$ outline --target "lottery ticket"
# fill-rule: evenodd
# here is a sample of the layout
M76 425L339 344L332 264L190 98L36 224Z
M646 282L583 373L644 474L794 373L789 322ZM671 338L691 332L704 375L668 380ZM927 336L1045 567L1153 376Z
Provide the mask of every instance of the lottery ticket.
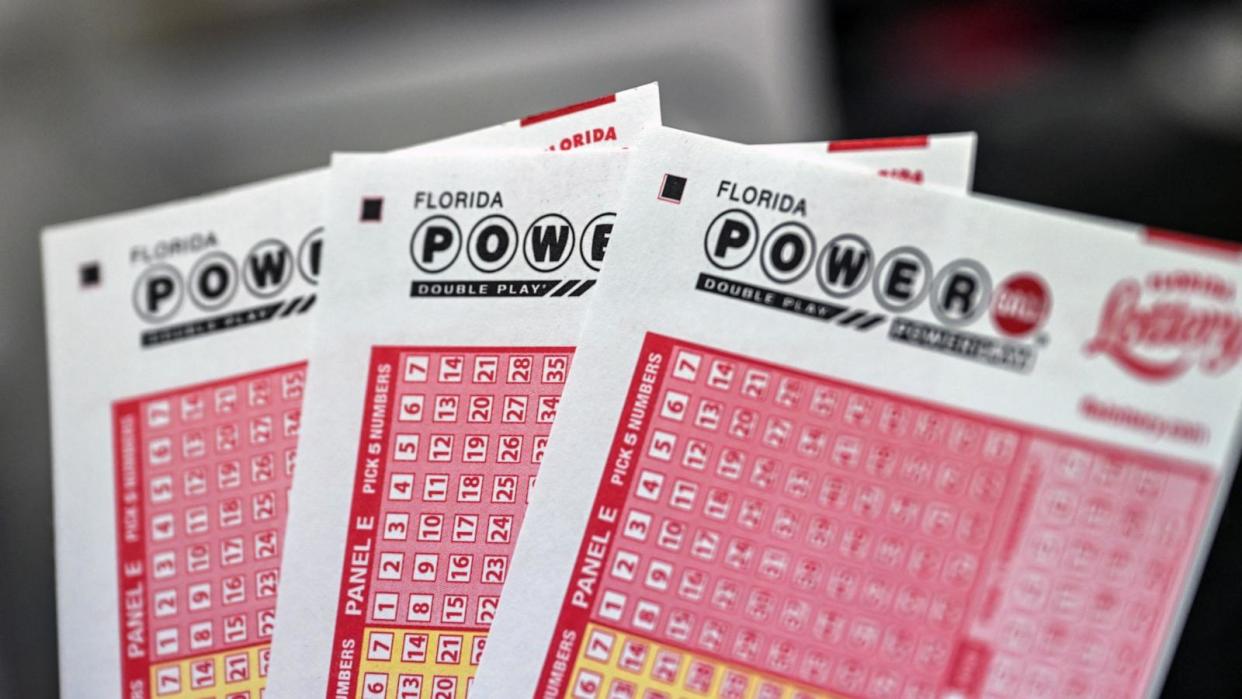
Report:
M311 318L315 315L322 239L321 201L327 171L318 170L182 202L50 229L43 238L52 402L56 550L62 694L67 697L220 697L254 699L262 695L267 672L288 489L294 465ZM659 118L658 91L650 85L439 142L442 147L525 147L536 151L622 147Z
M668 129L654 129L635 150L606 267L596 288L473 695L477 698L667 699L671 697L969 699L1155 696L1176 638L1236 460L1242 348L1238 249L1165 233L1117 236L1119 228L990 199L961 197L786 160Z
M610 238L626 155L553 156L492 153L434 157L426 155L340 155L332 169L329 266L311 358L312 380L281 590L281 626L274 648L273 697L464 697L482 653L528 498L570 365L579 324ZM963 190L968 184L974 135L912 145L869 141L824 160L824 143L769 147L820 160L928 172L927 182Z
M312 376L282 589L281 624L274 648L271 697L463 697L480 657L529 493L573 354L572 345L609 233L628 152L573 154L481 154L335 157L328 211L329 249L320 316L310 352Z

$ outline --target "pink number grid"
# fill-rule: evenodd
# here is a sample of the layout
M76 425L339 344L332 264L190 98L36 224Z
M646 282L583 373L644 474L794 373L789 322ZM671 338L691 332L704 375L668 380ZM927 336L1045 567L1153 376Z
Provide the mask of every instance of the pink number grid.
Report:
M305 373L304 363L121 402L114 407L119 421L128 415L135 427L132 441L139 483L127 485L140 489L144 559L146 627L150 632L148 660L152 662L199 656L271 640L287 494L293 470ZM118 507L124 506L127 486L119 481Z
M1123 697L1136 695L1150 673L1207 507L1211 481L1209 471L1089 444L857 387L709 349L666 340L671 351L609 557L591 620L706 657L849 696L931 698L950 688L970 697ZM620 654L641 668L646 646L634 641Z
M405 348L399 356L384 482L385 491L377 521L378 537L367 618L368 625L485 631L491 624L523 515L571 361L572 349L452 348Z

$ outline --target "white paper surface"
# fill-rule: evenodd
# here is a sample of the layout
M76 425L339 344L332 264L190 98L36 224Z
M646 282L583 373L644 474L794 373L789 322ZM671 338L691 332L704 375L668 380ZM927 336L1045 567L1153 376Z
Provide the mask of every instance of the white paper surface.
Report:
M837 140L817 143L771 144L753 146L759 150L799 155L824 154L829 162L844 162L852 166L865 167L884 177L917 184L925 184L961 191L969 191L972 183L977 138L974 133L959 133L916 136Z
M1136 696L1156 694L1235 465L1237 411L1242 384L1237 258L1202 254L1169 235L1115 236L1123 227L977 197L960 197L786 161L701 137L658 128L644 138L631 165L609 260L592 302L473 697L640 696L647 690L680 696L915 696L919 697ZM824 261L849 262L870 260L855 280ZM698 290L715 284L747 299ZM794 253L815 250L806 269Z
M316 170L192 199L47 229L43 238L52 409L57 585L62 695L66 697L148 696L153 681L169 696L202 696L204 692L257 691L265 682L275 572L283 530L285 492L296 437L303 367L317 295L317 245L322 229L321 201L327 170ZM517 147L548 150L623 147L644 125L659 122L658 92L655 84L438 142L437 147ZM167 465L114 453L113 409L158 412L127 423L190 445ZM119 555L118 533L129 513L131 548ZM251 398L252 385L237 378L257 373L262 396ZM136 444L142 433L127 429L119 444ZM130 612L125 611L119 580L126 580ZM261 280L247 272L254 263L267 271ZM119 467L123 463L142 464L141 481L138 471ZM208 666L189 667L192 658L209 660ZM152 656L160 633L164 655ZM156 526L172 534L156 542ZM118 498L128 493L127 509L118 508ZM120 624L129 614L129 637ZM191 292L200 280L207 292Z

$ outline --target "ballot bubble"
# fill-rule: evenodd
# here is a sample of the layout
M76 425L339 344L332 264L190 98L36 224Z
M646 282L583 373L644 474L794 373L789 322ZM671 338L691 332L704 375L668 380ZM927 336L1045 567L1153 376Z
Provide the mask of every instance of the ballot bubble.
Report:
M457 259L462 247L462 235L457 223L450 217L443 215L436 215L423 220L415 230L411 238L410 247L411 258L417 267L424 272L434 274L445 270Z
M758 224L750 214L740 209L730 209L720 214L709 224L704 241L705 251L709 262L718 268L725 270L731 270L742 266L752 257L758 245Z

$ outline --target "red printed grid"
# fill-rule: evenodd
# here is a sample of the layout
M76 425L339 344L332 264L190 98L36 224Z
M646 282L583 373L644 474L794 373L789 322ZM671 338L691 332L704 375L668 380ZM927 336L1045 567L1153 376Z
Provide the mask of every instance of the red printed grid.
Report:
M569 348L375 348L351 519L351 547L346 559L337 629L338 649L346 637L359 644L365 634L367 657L361 669L367 671L352 696L401 696L404 687L454 687L449 696L464 696L485 642L485 632L490 626L509 567L510 558L573 355ZM365 554L365 564L351 576L351 560ZM349 602L366 599L362 610ZM364 592L355 581L364 574ZM411 629L436 633L407 633Z
M723 692L718 676L740 666L754 671L754 683L730 681L729 697L785 696L760 677L785 679L784 688L812 687L838 696L931 699L951 690L964 697L1130 697L1140 694L1152 671L1209 501L1210 471L1168 462L856 387L766 363L651 335L634 381L618 435L637 430L639 448L625 474L617 474L617 444L604 481L625 484L610 494L604 485L595 509L616 507L601 578L587 618L567 604L558 628L582 631L587 620L628 638L611 661L620 676L646 665L656 646L683 650L648 666L652 691ZM598 669L568 677L573 697L628 696L633 680L607 682ZM584 542L573 586L587 576L590 542ZM558 685L549 661L539 691ZM699 664L694 672L682 672L683 661ZM600 528L587 536L602 541Z
M998 610L975 634L989 641L994 653L983 694L990 699L1015 696L1120 699L1141 694L1160 641L1164 637L1190 552L1194 547L1208 499L1206 479L1164 470L1156 463L1112 458L1080 447L1034 438L1028 450L1030 466L1038 471L1028 484L1030 507L1025 507L1026 525L1011 532L1014 547L1007 561L1004 593L996 602Z
M248 694L257 676L265 675L266 646L272 634L282 538L300 419L306 365L300 364L120 402L114 405L117 458L117 494L120 597L125 694L131 697L136 686L141 696L204 696ZM221 652L259 645L258 654Z

